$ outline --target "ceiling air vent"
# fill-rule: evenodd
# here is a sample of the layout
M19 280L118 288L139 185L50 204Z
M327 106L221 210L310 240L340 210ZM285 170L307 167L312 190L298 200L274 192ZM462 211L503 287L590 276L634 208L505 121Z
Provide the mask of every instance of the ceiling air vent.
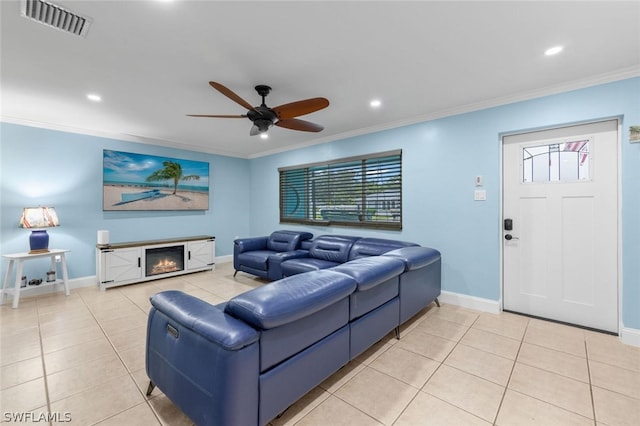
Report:
M49 2L40 0L21 0L21 15L53 28L79 36L86 37L89 27L91 23L91 19L72 12L64 8Z

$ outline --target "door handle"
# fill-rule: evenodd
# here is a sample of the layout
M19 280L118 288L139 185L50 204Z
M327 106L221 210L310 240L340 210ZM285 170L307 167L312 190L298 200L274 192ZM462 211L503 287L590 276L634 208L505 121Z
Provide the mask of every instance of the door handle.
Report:
M506 234L504 238L507 240L518 239L520 238L516 237L515 237L510 234Z

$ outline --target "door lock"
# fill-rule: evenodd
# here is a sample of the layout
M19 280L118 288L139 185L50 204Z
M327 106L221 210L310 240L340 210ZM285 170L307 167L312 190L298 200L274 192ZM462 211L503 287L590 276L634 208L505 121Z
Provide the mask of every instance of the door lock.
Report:
M509 218L505 219L504 220L504 229L505 231L509 231L513 230L513 223L512 219L507 219Z
M515 237L510 234L506 234L504 238L507 240L518 239L520 238L516 237Z

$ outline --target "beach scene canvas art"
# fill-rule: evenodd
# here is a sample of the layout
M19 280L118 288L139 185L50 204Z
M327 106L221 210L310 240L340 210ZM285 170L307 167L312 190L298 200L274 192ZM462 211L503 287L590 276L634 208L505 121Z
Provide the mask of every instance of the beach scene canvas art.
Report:
M103 150L103 210L207 210L209 206L209 163L203 162L108 150Z

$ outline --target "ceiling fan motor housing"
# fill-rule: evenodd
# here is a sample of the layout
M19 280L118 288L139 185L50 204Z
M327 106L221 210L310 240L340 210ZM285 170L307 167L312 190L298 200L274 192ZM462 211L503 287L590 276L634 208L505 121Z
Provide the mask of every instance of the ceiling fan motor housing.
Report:
M273 112L269 107L259 106L247 112L247 116L261 132L267 131L277 120L278 118L275 112Z

